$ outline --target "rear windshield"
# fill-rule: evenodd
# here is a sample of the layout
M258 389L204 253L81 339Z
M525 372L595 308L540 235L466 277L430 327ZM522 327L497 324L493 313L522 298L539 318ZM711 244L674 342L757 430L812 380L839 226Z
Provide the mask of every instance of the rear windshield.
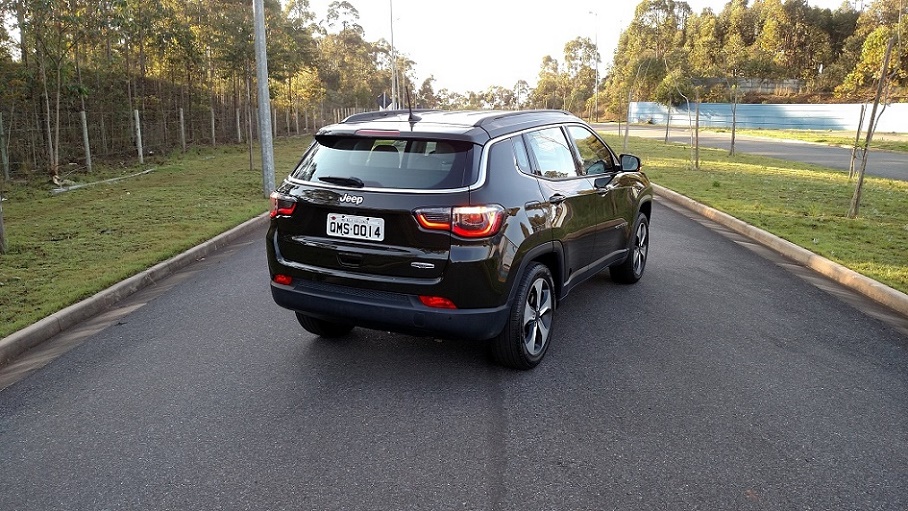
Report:
M458 188L471 184L476 180L472 170L472 144L467 142L444 140L418 140L320 136L306 154L292 174L296 179L329 183L355 187L366 187L427 190Z

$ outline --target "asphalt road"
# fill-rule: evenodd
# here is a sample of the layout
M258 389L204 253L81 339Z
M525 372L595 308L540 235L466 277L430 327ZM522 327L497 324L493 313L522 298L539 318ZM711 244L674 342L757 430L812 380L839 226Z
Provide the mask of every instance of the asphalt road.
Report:
M262 231L124 301L118 309L55 341L73 349L0 392L0 510L416 509L527 510L672 509L908 509L908 337L760 254L747 244L659 203L653 217L651 259L644 279L635 286L617 286L605 274L573 292L556 315L556 340L542 365L528 373L494 367L481 343L439 341L357 329L347 341L327 341L310 336L270 300Z
M851 149L835 146L757 137L736 134L736 152L814 164L845 171L850 168ZM868 162L866 175L901 180L908 180L908 154L889 151L871 150L868 155ZM701 147L730 150L730 132L713 132L701 130L699 140ZM631 136L641 137L661 140L665 140L665 128L658 126L634 125L629 132ZM669 142L691 145L690 129L672 128L669 133ZM617 134L617 124L597 124L595 128L606 133Z

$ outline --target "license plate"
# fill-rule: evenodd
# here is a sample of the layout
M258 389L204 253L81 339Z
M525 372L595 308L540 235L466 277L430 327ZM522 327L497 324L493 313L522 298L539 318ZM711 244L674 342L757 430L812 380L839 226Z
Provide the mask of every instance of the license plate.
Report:
M326 232L330 236L358 239L373 241L383 241L385 233L383 218L369 217L332 213L327 214Z

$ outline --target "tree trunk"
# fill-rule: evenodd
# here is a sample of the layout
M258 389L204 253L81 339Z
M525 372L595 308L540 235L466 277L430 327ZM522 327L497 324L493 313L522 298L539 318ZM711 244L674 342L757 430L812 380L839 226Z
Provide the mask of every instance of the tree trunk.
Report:
M732 102L732 120L731 133L730 150L729 155L734 157L735 153L736 125L736 112L738 103L737 88L737 84L733 85Z
M852 148L849 171L849 180L854 178L855 170L855 163L860 142L860 137L866 113L866 104L862 104L861 107L859 120L854 144Z
M43 90L43 102L45 119L44 120L44 126L46 138L46 146L48 159L48 163L50 167L50 173L52 178L58 178L58 168L54 161L55 152L53 142L51 120L52 116L50 103L49 92L47 85L47 79L46 64L45 60L46 56L41 56L38 58Z
M88 132L87 115L85 103L84 86L82 81L79 50L77 46L75 53L75 59L78 83L79 83L79 95L81 108L80 115L80 119L82 123L84 152L86 161L86 168L88 173L92 173L92 165L90 143Z
M25 18L25 2L16 2L16 10L19 33L20 56L23 69L28 69L29 60L29 56L26 38L27 22Z
M862 189L866 168L870 144L872 140L876 126L877 120L877 111L884 88L888 80L888 70L892 49L895 41L895 37L890 37L882 65L874 101L869 120L862 159L862 164L858 175L858 179L852 199L850 208L848 213L848 217L853 219L857 217L859 213L860 204L862 197Z
M0 194L0 254L6 254L7 250L7 243L5 230L2 209L2 194Z
M664 139L664 143L668 145L669 139L670 128L671 112L671 106L670 103L667 107L666 120L666 126Z
M695 157L694 168L699 171L700 168L700 161L699 140L700 118L700 101L699 92L697 92L696 105L696 115L694 135L694 143Z

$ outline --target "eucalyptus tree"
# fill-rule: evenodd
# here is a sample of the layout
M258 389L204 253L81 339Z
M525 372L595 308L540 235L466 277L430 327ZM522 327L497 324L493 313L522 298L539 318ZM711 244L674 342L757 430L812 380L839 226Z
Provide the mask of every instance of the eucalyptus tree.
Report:
M415 102L418 105L423 108L438 108L438 99L434 90L434 83L435 79L434 76L430 76L424 80L416 93Z
M537 85L532 94L533 102L536 108L550 108L559 109L566 108L567 104L567 97L569 85L566 74L562 70L559 61L547 54L542 60L538 77Z
M596 66L599 59L599 53L596 44L587 37L578 37L566 43L564 47L564 67L565 79L570 85L570 92L567 96L565 108L572 111L576 110L582 105L588 105L588 100L593 97L597 77L596 72Z
M49 172L55 180L59 179L61 108L66 92L70 87L75 68L74 59L75 51L79 44L97 31L100 25L99 3L91 0L23 0L16 5L17 18L22 35L22 60L35 67L27 75L40 93L40 112Z
M319 75L316 68L317 56L315 15L311 10L308 0L290 0L284 4L284 16L281 24L282 28L276 56L270 59L269 69L275 69L279 77L286 82L286 94L283 100L284 105L297 111L299 100L310 102L314 100L310 84L306 80Z
M643 0L637 5L634 17L628 27L620 36L611 72L606 82L607 97L610 102L609 106L612 111L627 111L634 97L653 98L656 89L669 72L666 56L674 49L685 45L685 33L692 14L691 8L686 2L670 0Z
M891 84L898 87L908 86L908 46L905 42L905 34L908 34L908 14L900 11L908 7L903 0L876 0L858 18L855 38L863 37L859 55L851 72L846 76L837 92L845 94L850 92L855 93L862 91L865 97L870 97L870 90L878 78L878 74L885 55L889 38L895 35L897 44L893 48L887 71Z

